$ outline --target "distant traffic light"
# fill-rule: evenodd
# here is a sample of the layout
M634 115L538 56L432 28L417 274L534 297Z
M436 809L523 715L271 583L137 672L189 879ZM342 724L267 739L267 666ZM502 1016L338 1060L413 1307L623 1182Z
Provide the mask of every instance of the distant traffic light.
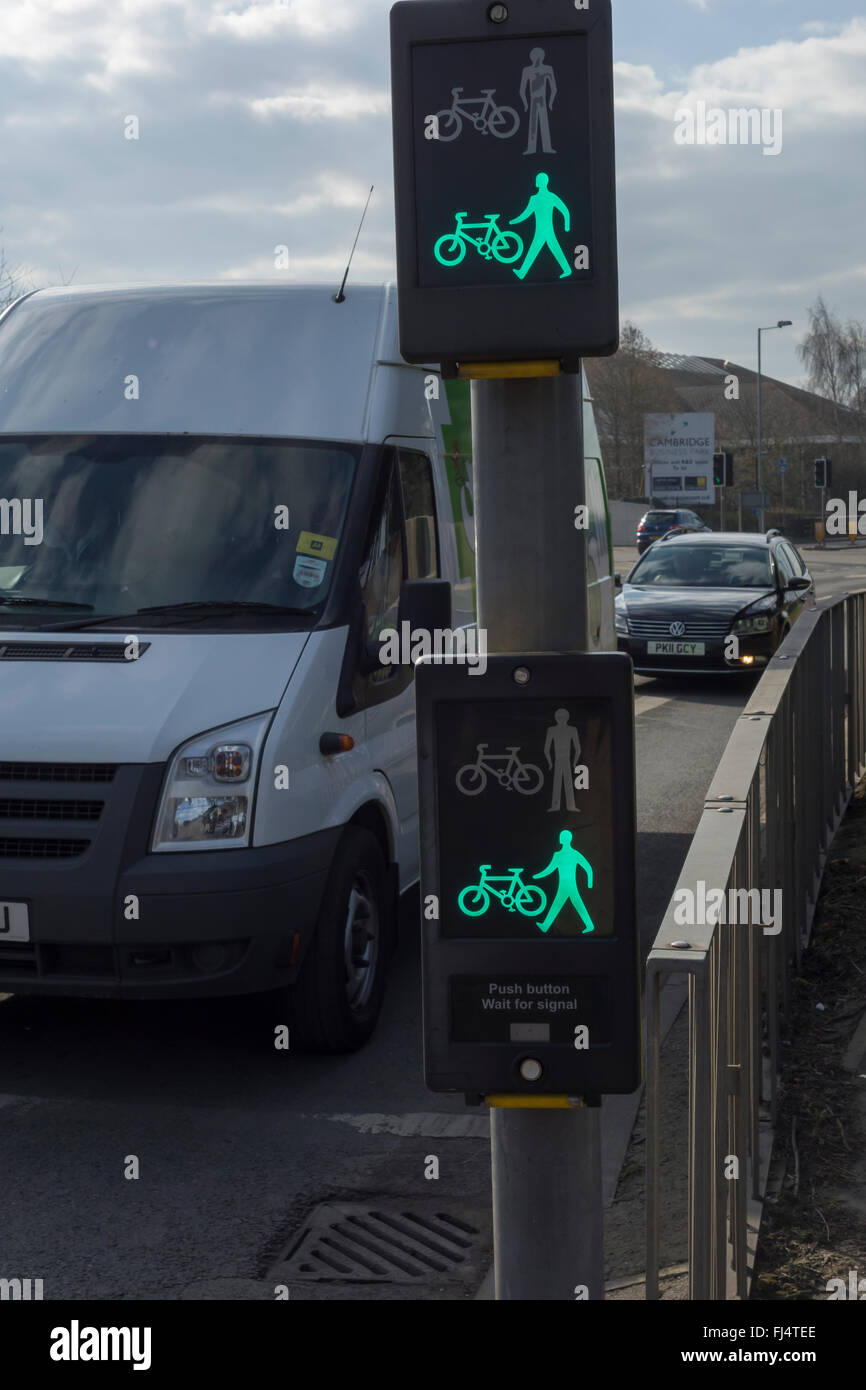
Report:
M827 458L814 459L814 485L819 488L831 487L831 460Z
M718 452L713 454L713 480L714 486L723 487L733 486L733 454L729 452Z

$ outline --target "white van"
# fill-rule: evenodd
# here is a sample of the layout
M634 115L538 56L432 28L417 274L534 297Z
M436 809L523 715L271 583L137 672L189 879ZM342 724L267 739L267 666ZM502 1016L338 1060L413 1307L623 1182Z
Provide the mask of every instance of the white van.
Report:
M24 296L0 316L0 992L156 999L285 990L293 1047L342 1052L360 1046L375 1026L396 928L397 899L418 877L418 817L412 667L381 665L378 638L384 628L454 628L474 622L473 526L468 383L442 383L398 356L394 286L357 286L338 304L330 286L214 285L53 289ZM600 461L589 467L597 646L615 647L609 530ZM590 407L586 451L598 459Z

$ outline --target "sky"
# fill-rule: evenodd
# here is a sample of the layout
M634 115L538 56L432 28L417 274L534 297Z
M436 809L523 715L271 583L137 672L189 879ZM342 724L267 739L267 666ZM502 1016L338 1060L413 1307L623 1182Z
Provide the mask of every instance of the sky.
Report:
M0 12L0 247L39 284L232 279L340 280L371 183L375 188L351 272L358 281L384 280L395 275L389 75L389 0L4 0ZM796 349L807 326L807 310L820 292L842 319L866 320L866 16L834 0L822 12L801 0L613 0L620 318L633 320L664 351L703 354L755 366L757 327L791 318L793 327L763 335L764 372L797 384L805 381ZM782 147L767 155L760 144L681 144L673 136L702 101L706 109L756 107L783 113L767 131ZM288 268L275 269L274 247L288 246ZM124 138L136 116L139 139Z

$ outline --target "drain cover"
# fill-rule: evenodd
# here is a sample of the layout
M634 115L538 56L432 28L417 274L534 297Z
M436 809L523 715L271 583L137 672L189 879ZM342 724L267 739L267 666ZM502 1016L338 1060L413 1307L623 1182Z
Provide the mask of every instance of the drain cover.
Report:
M325 1203L314 1209L304 1227L270 1271L275 1278L305 1280L384 1281L402 1283L422 1282L441 1276L474 1278L483 1273L482 1257L488 1245L487 1228L490 1220L480 1212L442 1210L438 1203L386 1200L367 1204L335 1202Z

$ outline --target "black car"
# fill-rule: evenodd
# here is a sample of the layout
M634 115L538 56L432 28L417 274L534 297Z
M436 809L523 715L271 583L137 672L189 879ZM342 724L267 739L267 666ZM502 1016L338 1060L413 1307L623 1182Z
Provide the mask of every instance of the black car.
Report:
M673 529L688 532L701 532L709 530L696 513L688 509L655 509L647 511L638 523L636 535L636 546L640 554L663 535Z
M768 662L814 591L813 581L797 549L776 530L764 534L724 532L669 535L653 546L634 566L616 600L617 647L631 656L636 670L644 674L754 671Z

